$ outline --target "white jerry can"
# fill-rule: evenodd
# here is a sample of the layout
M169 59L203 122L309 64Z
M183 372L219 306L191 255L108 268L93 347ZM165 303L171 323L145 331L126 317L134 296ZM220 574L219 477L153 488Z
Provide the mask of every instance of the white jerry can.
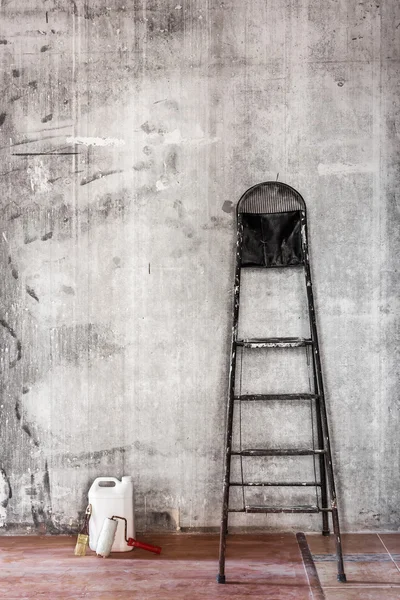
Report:
M114 477L100 477L96 478L91 487L88 494L88 500L92 507L92 511L89 522L89 545L91 550L96 551L97 541L105 520L114 516L124 517L127 521L127 538L135 538L134 511L133 480L132 476L124 476L121 481ZM134 548L128 546L125 540L125 525L124 521L119 520L115 538L111 552L120 552L129 551Z

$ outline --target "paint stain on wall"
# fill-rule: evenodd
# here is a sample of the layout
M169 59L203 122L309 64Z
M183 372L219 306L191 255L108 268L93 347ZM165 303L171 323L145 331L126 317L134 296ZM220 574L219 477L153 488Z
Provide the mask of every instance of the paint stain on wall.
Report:
M51 190L51 185L49 182L50 174L47 167L45 167L42 161L38 161L32 166L28 167L27 172L29 177L31 190L35 193L47 192Z
M28 295L32 297L32 298L38 302L39 302L39 299L37 295L33 289L33 288L27 285L26 287L26 291Z
M225 201L223 205L222 206L222 210L226 213L232 213L234 210L234 204L230 201Z
M5 320L1 318L0 321L0 326L4 328L14 340L16 347L15 356L11 359L9 363L9 367L11 368L15 367L18 361L21 360L22 354L22 346L21 342L18 338L14 330Z
M74 291L73 287L65 285L62 285L62 288L61 288L64 293L68 295L75 295L75 291Z
M59 533L53 522L52 517L52 509L51 496L50 479L47 460L46 459L44 472L35 474L31 473L31 481L30 494L32 519L36 530L41 533L51 533L49 534Z
M93 323L70 326L66 325L51 329L51 343L53 362L56 364L64 361L71 362L76 362L83 358L87 358L89 348L91 357L101 356L102 357L108 357L114 354L122 352L123 348L116 339L111 329L101 325Z
M67 144L81 145L88 146L113 147L125 146L125 140L121 139L107 137L87 137L77 136L75 137L67 137L66 140Z
M10 483L6 473L3 469L0 469L0 527L4 527L6 521L7 513L7 508L9 500L12 496L12 492Z
M116 174L121 173L124 171L122 170L111 170L107 171L99 171L89 176L82 179L80 183L81 186L83 186L93 182L99 179L100 179Z

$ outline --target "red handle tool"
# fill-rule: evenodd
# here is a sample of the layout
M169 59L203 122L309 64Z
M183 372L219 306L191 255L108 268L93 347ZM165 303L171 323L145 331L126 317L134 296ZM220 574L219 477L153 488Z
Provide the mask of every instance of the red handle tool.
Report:
M130 546L143 549L157 554L160 554L162 549L161 547L148 544L141 542L130 537L127 541L128 546Z

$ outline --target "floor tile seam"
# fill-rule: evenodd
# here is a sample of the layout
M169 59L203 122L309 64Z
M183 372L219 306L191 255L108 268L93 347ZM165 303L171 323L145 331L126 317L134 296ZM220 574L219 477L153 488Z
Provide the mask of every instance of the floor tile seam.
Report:
M361 553L357 554L344 554L343 558L345 562L391 562L391 558L388 553L376 553L372 554ZM337 559L336 554L312 554L314 562L335 562Z
M383 541L380 535L378 533L377 536L381 542L385 549L389 555L393 563L398 571L400 572L400 569L393 557L392 555Z
M357 589L400 589L400 584L383 584L352 583L350 579L346 584L342 584L341 586L335 585L336 586L330 585L324 585L322 586L324 590L333 589L339 589L343 591Z

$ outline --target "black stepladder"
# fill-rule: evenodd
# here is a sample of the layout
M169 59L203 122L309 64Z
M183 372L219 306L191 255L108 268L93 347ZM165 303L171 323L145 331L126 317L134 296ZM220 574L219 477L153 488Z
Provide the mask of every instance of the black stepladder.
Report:
M233 315L227 409L222 513L220 535L218 583L225 583L225 557L229 512L258 513L322 513L322 535L329 535L329 513L331 513L336 547L338 573L337 577L340 582L347 581L344 570L339 520L323 382L311 277L307 233L306 208L303 198L296 190L280 182L265 182L254 186L244 193L237 204L237 236ZM241 270L246 267L259 268L282 268L299 266L304 268L310 332L309 338L284 338L238 339ZM232 450L234 406L238 403L249 401L267 402L271 400L308 400L314 407L316 426L317 447L296 450L284 449L248 449ZM310 351L311 357L313 394L235 395L235 379L237 367L237 350L256 348L293 348L304 347ZM231 456L297 456L311 455L319 464L319 478L315 470L315 482L243 482L243 472L241 482L231 481ZM244 490L246 486L303 486L315 486L321 491L315 505L284 506L253 506L244 504ZM243 507L239 509L228 507L231 486L241 486L243 490Z

